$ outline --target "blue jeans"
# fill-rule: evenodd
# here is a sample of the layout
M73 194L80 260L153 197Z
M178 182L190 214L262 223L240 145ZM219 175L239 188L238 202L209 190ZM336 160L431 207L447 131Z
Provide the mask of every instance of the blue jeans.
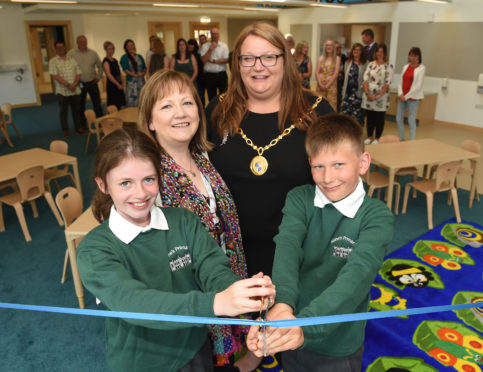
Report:
M404 102L398 100L398 106L396 118L400 140L405 140L404 127L404 114L407 108L408 112L408 121L410 129L410 140L414 140L416 133L416 116L419 100L408 100Z

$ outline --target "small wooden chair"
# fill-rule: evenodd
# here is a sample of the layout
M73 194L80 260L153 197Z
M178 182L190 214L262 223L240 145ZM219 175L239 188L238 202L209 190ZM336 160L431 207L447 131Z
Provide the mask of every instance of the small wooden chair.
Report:
M77 189L73 187L66 187L60 191L56 196L55 201L57 206L60 210L65 227L66 228L71 225L73 221L81 215L83 211L83 201L81 193ZM67 268L69 261L68 249L66 249L62 274L61 283L65 283L67 276ZM80 239L76 239L76 247L82 239L83 238L78 238Z
M378 189L377 197L379 200L380 196L381 189L389 186L389 177L377 171L369 172L365 173L364 181L368 184L369 188L367 193L370 198L376 189ZM395 181L394 184L396 191L394 212L397 216L398 212L401 187L399 183Z
M25 201L29 201L32 207L34 218L38 217L38 212L34 200L42 196L44 196L61 227L63 223L53 200L51 193L47 190L45 190L44 177L44 170L43 166L33 166L22 171L17 175L16 179L19 190L18 192L14 192L0 197L0 231L5 231L2 207L2 203L9 205L15 208L18 219L27 242L31 241L31 236L28 229L25 218L22 205Z
M118 129L121 129L123 126L123 121L121 118L113 117L107 117L103 119L102 119L100 123L101 129L105 136L106 135L107 135Z
M90 109L84 111L84 114L87 121L87 126L89 131L86 144L85 151L87 153L89 144L90 140L92 134L96 135L98 145L100 141L100 138L101 130L99 127L96 120L96 116L94 110Z
M60 187L57 181L57 178L61 178L67 175L75 186L75 181L73 175L69 171L69 166L66 164L60 168L54 168L46 169L44 173L45 185L48 190L51 191L50 186L50 181L54 180L57 190L60 190ZM67 155L68 149L68 143L64 141L60 140L55 140L50 143L50 151L62 154Z
M118 110L117 106L113 105L110 105L106 107L107 114L111 114L117 112L118 112Z
M477 161L473 159L470 159L470 167L468 168L464 167L460 167L458 170L457 175L467 175L471 177L471 184L475 175L476 171ZM462 142L461 148L465 150L480 154L481 150L481 144L473 140L466 140ZM471 208L475 197L478 201L480 200L477 188L476 186L472 194L470 194L469 199L469 208Z
M404 167L406 168L401 168L396 171L395 176L395 180L398 181L400 176L411 175L413 176L413 182L416 182L418 179L418 172L416 167ZM398 136L392 135L384 135L379 138L379 144L389 143L400 142L400 140ZM417 193L415 189L413 192L413 198L415 198Z
M22 138L22 136L18 130L14 122L13 123L12 112L12 105L9 103L3 103L0 108L1 113L0 123L1 121L1 129L5 136L8 143L9 143L10 147L13 147L13 144L12 144L10 139L8 133L7 125L9 124L13 127L19 138Z
M461 222L457 191L455 184L456 175L461 164L461 161L453 161L439 164L436 171L436 179L427 179L415 182L408 183L405 187L404 198L402 213L406 213L406 209L407 205L410 188L412 187L426 195L427 202L428 224L429 230L433 229L433 199L434 193L439 192L450 191L451 193L454 204L454 208L457 222ZM450 200L448 200L449 205Z

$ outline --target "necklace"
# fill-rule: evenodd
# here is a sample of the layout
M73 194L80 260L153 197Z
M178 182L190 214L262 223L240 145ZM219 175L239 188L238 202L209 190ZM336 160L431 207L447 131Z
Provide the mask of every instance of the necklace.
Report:
M192 170L192 159L190 156L189 169L186 168L181 165L182 164L177 163L181 168L187 172L194 178L198 177L197 176L195 172L193 171Z
M263 147L260 147L254 144L252 140L246 136L242 129L238 127L238 132L245 141L247 145L253 148L258 154L251 160L250 165L250 169L252 173L258 176L262 175L267 171L268 167L268 163L267 159L263 155L264 151L265 151L276 145L280 140L286 136L288 136L295 127L295 124L293 124L288 128L284 129L284 130L278 137L274 139L267 145ZM323 97L317 97L316 102L312 106L310 113L314 110L321 101ZM297 122L302 123L302 118L299 118Z

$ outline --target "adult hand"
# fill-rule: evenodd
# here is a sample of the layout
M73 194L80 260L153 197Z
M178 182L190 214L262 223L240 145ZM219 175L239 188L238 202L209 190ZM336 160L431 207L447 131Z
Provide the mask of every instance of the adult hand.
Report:
M400 95L399 98L401 102L405 102L406 100L404 96L405 95Z
M272 283L271 279L267 276L255 277L238 281L233 284L223 291L216 294L214 300L213 306L215 315L234 316L245 313L252 312L258 312L262 307L266 308L269 302L273 303L275 296L275 287ZM271 301L264 300L262 305L261 296L265 299L270 298Z
M68 89L73 92L75 91L76 85L77 84L72 83L68 85Z
M268 327L267 329L266 344L267 354L272 355L279 352L296 349L302 346L304 342L304 335L302 327ZM291 311L282 311L270 320L291 319L295 319L295 317ZM263 350L263 336L258 343L257 348Z

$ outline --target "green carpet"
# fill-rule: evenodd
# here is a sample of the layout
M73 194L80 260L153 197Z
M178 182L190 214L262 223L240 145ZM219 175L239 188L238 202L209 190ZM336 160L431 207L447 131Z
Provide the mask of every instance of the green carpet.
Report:
M0 339L0 371L28 372L33 371L90 371L107 371L104 342L104 322L101 318L0 309L0 323L2 327ZM0 302L67 307L78 307L71 276L63 286L60 281L65 249L64 228L59 226L44 200L38 200L39 218L33 219L30 206L25 205L25 214L33 242L26 243L12 207L3 206L6 230L0 234ZM50 141L62 138L58 116L58 105L50 96L41 107L13 109L13 119L22 135L22 139L16 137L13 130L8 129L15 148L9 148L5 141L0 146L0 155L35 147L48 148ZM407 214L396 216L396 230L394 239L388 248L393 251L427 232L425 197L419 194L417 199L410 199ZM68 140L69 154L77 157L84 198L84 207L88 205L94 189L94 184L91 177L93 154L93 145L89 153L83 152L87 137L73 134L73 124L69 123L72 137ZM460 190L459 194L462 219L483 225L481 203L475 202L472 209L468 209L468 192ZM453 217L453 209L446 204L447 194L435 197L434 222L436 226ZM94 297L86 292L86 308L96 309ZM69 185L67 180L61 180L61 187Z

